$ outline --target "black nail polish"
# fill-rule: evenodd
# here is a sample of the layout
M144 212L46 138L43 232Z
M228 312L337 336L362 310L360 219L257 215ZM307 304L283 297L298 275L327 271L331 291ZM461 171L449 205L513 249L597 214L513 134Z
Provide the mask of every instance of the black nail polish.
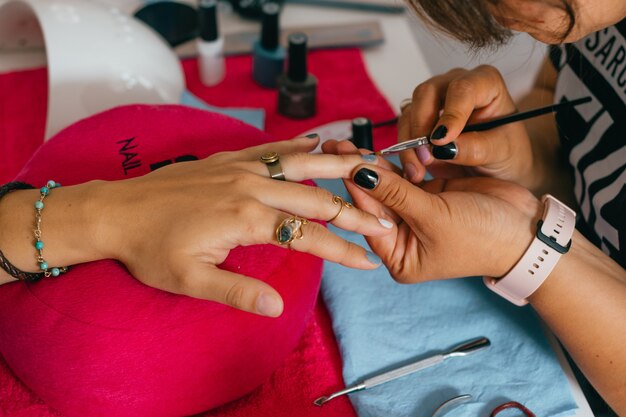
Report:
M357 171L353 178L355 183L360 186L367 189L374 189L378 185L379 181L378 174L374 171L370 170L366 168L363 168Z
M309 138L310 139L314 139L319 137L320 136L316 133L313 133L305 135L305 137Z
M438 140L442 139L446 136L448 131L446 126L445 125L441 125L432 133L431 138L433 140Z
M455 143L451 141L451 143L441 146L433 146L431 151L434 158L441 160L450 160L455 158L458 154L458 150Z

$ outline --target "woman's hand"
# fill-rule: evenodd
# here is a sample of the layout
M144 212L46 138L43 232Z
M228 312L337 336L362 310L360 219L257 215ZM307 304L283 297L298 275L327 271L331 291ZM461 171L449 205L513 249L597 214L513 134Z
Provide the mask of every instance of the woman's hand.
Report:
M449 178L477 175L493 177L515 182L527 188L534 187L532 146L524 125L520 122L481 132L460 133L466 125L489 120L516 112L516 107L499 72L491 66L480 66L472 70L455 69L445 74L434 77L416 87L413 93L412 103L404 107L398 126L399 141L430 135L433 146L430 153L426 147L403 152L400 156L406 177L416 185L423 180L426 166L434 177Z
M283 304L280 295L266 283L218 268L234 247L260 244L278 244L276 230L282 221L293 215L308 219L326 221L333 219L339 212L341 206L333 202L333 195L326 190L297 183L310 178L348 178L353 168L365 161L360 155L309 155L320 139L306 137L246 149L236 152L219 153L200 161L177 163L160 169L142 177L122 181L108 182L98 181L56 189L46 201L44 233L47 242L55 242L46 247L46 260L52 265L68 265L108 258L122 261L136 278L150 286L172 292L220 302L242 310L273 317L282 314ZM11 193L0 201L0 224L3 228L0 245L6 255L19 269L36 272L31 242L32 212L23 208L32 206L38 195L36 189ZM312 220L301 226L303 238L294 240L290 247L354 268L371 269L380 266L380 258L362 248L340 238ZM336 226L367 235L380 236L389 233L391 225L354 207L343 207L341 214L332 221ZM270 150L278 152L287 181L270 180L268 168L259 157Z
M534 227L540 215L540 203L530 192L514 184L491 178L468 178L430 181L420 188L388 171L372 166L361 166L355 171L350 191L357 206L377 216L392 219L395 225L392 233L382 236L368 236L367 240L373 251L379 255L395 279L404 283L410 283L436 279L481 275L499 277L505 275L520 258L532 240Z
M378 165L362 165L356 168L352 176L353 180L344 181L357 206L379 218L389 219L394 225L392 233L378 236L365 236L371 248L380 256L394 278L400 282L411 283L429 280L477 275L504 276L520 258L532 240L535 225L541 214L541 204L529 191L517 185L493 178L463 178L447 180L440 179L423 183L421 188L410 183L386 167L379 159ZM331 141L324 144L325 152L348 154L358 152L352 143Z
M318 139L300 138L255 147L236 152L219 153L200 161L180 163L162 168L148 175L130 180L105 184L105 195L115 196L107 208L107 219L128 218L127 224L116 228L117 236L110 236L110 225L102 229L103 240L111 251L108 256L122 261L136 278L148 285L168 291L216 301L247 311L270 316L280 316L283 307L280 295L266 283L218 268L233 247L259 244L278 244L274 233L281 222L293 214L307 219L328 220L338 214L339 206L333 203L333 195L324 189L291 182L314 178L349 177L351 170L364 160L359 155L308 155L317 144ZM294 241L290 247L354 268L373 269L380 265L378 257L335 235L318 223L310 222L302 226L303 239ZM383 235L390 231L375 217L356 208L346 208L333 223L339 227L367 235ZM267 167L258 158L269 150L278 152L287 181L270 180Z

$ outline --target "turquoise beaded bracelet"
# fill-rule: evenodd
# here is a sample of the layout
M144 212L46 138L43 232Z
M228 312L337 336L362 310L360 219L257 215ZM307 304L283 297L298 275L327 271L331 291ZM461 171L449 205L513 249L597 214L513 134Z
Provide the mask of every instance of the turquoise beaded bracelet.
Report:
M52 180L49 180L46 185L40 188L40 198L34 203L35 211L35 226L34 233L35 241L34 245L37 252L36 259L39 267L45 277L57 277L62 273L67 272L68 268L66 267L56 267L50 268L43 256L44 243L42 240L41 228L42 216L42 212L44 208L44 200L50 193L52 189L60 187L62 185Z

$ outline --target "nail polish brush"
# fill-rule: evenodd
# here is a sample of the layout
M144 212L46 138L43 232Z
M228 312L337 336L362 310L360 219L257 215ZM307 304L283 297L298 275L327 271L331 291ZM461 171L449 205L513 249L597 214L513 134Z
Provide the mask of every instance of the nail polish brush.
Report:
M519 112L506 116L488 121L466 126L461 133L483 131L495 128L504 125L540 116L546 114L559 111L571 107L590 102L592 97L586 97L574 100L530 110L523 112ZM385 155L399 152L431 143L429 136L425 136L417 138L411 139L394 145L376 152L373 154L380 155Z
M425 358L404 366L376 375L361 382L329 395L320 397L314 401L314 405L321 406L335 398L348 394L369 389L405 376L440 363L451 357L462 357L484 349L490 346L490 340L485 337L481 337L459 345L448 351L444 352Z

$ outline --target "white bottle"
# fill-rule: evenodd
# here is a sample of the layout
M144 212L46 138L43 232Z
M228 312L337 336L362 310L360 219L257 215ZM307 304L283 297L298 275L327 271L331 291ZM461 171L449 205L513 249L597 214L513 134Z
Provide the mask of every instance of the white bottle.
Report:
M224 39L219 34L217 22L217 0L200 0L198 12L199 22L199 39L197 40L198 62L200 78L203 84L207 86L213 86L220 83L225 78L224 45Z

